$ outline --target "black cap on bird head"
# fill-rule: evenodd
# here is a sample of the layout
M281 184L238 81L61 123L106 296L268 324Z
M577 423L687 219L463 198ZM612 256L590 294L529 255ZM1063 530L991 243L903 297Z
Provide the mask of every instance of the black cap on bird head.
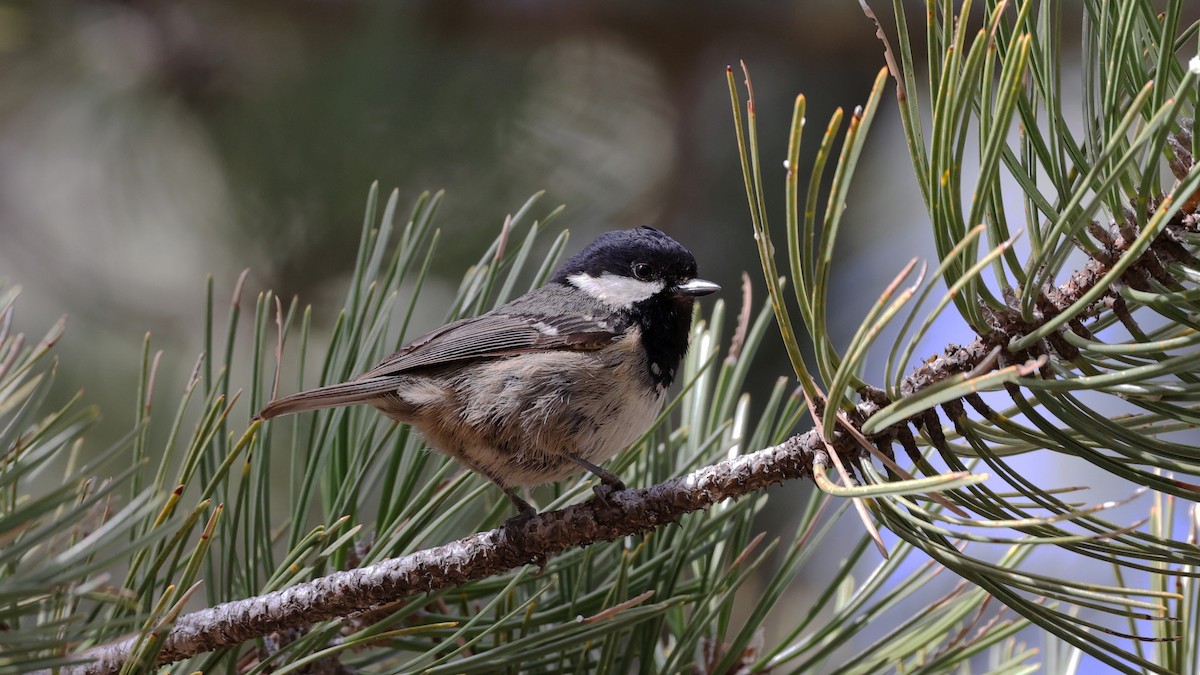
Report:
M569 283L570 277L581 274L598 279L606 274L673 285L694 279L697 273L696 260L690 251L665 233L653 227L644 226L638 228L606 232L578 253L572 256L561 265L551 280L558 283Z

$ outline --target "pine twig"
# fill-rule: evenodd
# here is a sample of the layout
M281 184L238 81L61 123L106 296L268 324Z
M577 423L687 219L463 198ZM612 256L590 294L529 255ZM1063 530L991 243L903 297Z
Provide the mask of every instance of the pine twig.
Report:
M217 605L179 618L157 657L158 666L280 631L345 616L420 593L461 585L529 564L538 564L567 549L648 532L691 512L705 509L727 499L748 495L786 480L810 476L813 462L826 455L818 434L811 430L777 445L716 464L645 489L630 489L607 495L606 501L592 500L533 517L521 525L503 527L362 568L337 572L318 579L264 595ZM136 642L136 637L88 650L78 657L85 662L61 670L72 675L95 675L118 672Z

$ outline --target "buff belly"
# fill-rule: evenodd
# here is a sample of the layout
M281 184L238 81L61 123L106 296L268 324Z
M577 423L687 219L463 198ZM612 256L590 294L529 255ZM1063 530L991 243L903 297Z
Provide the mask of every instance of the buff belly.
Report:
M648 367L637 335L630 335L606 349L594 351L561 351L544 353L535 358L516 357L485 362L457 371L452 377L421 395L407 397L414 414L404 416L425 436L430 445L501 484L511 486L531 486L558 480L583 470L566 455L570 454L598 465L633 443L648 429L661 410L666 392L649 384Z

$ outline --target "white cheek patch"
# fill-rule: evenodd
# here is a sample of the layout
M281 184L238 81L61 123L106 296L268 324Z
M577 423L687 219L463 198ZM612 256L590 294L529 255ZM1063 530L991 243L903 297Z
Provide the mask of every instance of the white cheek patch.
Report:
M568 277L568 281L593 297L611 306L626 308L638 302L645 300L662 291L666 287L662 281L643 281L628 277L604 273L598 278L582 272Z

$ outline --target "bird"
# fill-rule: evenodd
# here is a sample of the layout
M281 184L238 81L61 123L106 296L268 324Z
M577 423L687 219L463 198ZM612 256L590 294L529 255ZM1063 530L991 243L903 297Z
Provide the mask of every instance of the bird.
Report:
M698 278L696 258L686 247L655 227L608 231L561 264L546 284L484 314L458 320L424 334L351 381L316 388L274 400L255 416L261 420L316 409L366 404L420 432L428 445L495 483L517 509L516 519L530 518L537 512L516 490L559 480L586 469L600 479L595 493L602 498L626 487L618 476L600 465L638 439L658 416L688 348L695 298L719 291L718 284Z

